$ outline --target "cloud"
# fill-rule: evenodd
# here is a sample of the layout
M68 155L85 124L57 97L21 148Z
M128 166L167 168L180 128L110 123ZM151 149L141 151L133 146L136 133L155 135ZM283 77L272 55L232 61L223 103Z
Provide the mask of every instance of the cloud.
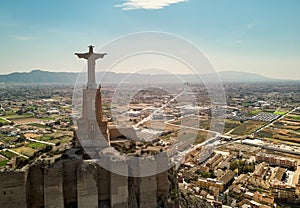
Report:
M33 37L25 36L14 35L9 37L13 38L17 40L26 41L33 39L31 38Z
M122 4L118 5L115 6L117 7L121 7L123 11L124 10L128 10L143 9L151 9L149 10L164 9L162 8L172 5L170 4L174 4L182 2L186 2L188 0L126 0L126 2Z
M253 22L250 22L246 25L246 29L249 30L255 28L259 23L256 21L251 21Z

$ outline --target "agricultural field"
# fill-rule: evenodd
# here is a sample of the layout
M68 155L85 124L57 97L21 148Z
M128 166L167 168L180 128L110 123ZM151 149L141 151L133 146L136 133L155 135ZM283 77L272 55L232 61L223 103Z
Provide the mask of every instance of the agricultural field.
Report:
M52 140L51 143L58 144L62 144L67 143L72 141L73 137L67 136L61 136L63 137L59 137Z
M10 122L8 119L2 118L0 116L0 125L8 125Z
M0 167L2 167L6 166L6 165L9 161L10 160L4 159L0 157Z
M1 150L0 153L0 154L6 158L10 159L16 157L17 155L9 151L5 150Z
M196 141L195 139L195 144L199 144L203 142L207 139L209 135L208 136L209 133L205 131L199 130L197 136Z
M287 130L298 131L299 133L300 129L300 121L299 123L297 122L293 122L285 120L281 119L283 120L278 121L273 123L272 126L274 128L281 129L285 129Z
M285 116L284 120L294 122L300 122L300 115L292 114L288 114L290 115Z
M280 141L289 142L299 143L300 141L300 115L297 115L297 112L294 112L287 115L281 119L275 122L270 126L257 133L255 136L262 138L272 139Z
M36 123L40 122L40 120L36 118L32 117L28 117L26 118L22 118L14 119L13 121L16 125L20 125L27 124Z
M152 129L164 131L176 131L180 129L180 127L168 124L169 123L164 123L164 121L160 121L152 120L153 121L148 121L143 124L143 127L145 127L149 129Z
M1 150L0 151L0 167L4 167L7 161L19 155L17 153L28 156L30 160L39 156L40 154L50 152L55 144L56 145L55 150L69 148L73 138L73 133L71 113L71 106L72 102L70 99L72 92L72 88L68 89L60 86L43 86L37 87L25 86L18 86L2 90L0 108L0 138L1 148L6 148ZM49 145L25 139L28 138L53 143ZM54 112L50 110L58 110ZM9 124L11 126L5 126ZM10 150L15 152L10 152Z
M34 155L34 153L40 151L37 149L35 149L28 146L22 146L17 148L11 149L14 151L26 156L30 157Z
M23 119L26 118L32 118L35 116L32 114L27 113L29 114L24 114L20 115L16 114L4 116L3 117L9 120Z
M17 138L14 136L9 136L4 134L0 134L0 141L6 143L13 143Z
M46 144L45 144L34 142L30 143L26 146L33 148L33 149L37 149L40 150L45 148L46 146Z
M233 135L238 135L242 136L243 135L247 135L251 134L258 129L266 124L267 123L262 121L248 120L243 123L235 128L231 133Z
M279 115L283 115L287 113L286 111L275 111L274 114Z
M226 133L235 128L241 124L240 121L239 121L228 119L225 120L224 133Z
M249 114L249 116L253 116L258 114L263 111L259 110L260 109L254 109L256 110L252 110Z
M205 117L189 116L190 117L185 117L179 120L177 120L173 122L171 122L172 124L184 126L189 127L203 129L207 130L210 129L211 123L211 119L209 119Z
M66 131L65 133L61 132L58 132L50 134L44 134L40 136L34 138L34 139L46 142L53 143L51 144L67 143L71 141L73 139L72 132L70 132Z
M180 125L197 128L207 130L216 130L218 131L223 129L224 134L225 133L235 128L241 124L240 121L238 121L230 119L216 119L212 121L211 119L204 118L192 116L190 117L186 117L184 121L178 120L170 123L172 123L178 125Z
M292 114L300 116L300 110L296 109L298 110L293 111Z
M3 167L5 167L8 162L9 162L9 158L7 158L2 155L1 154L2 151L0 151L0 168Z
M290 110L292 109L276 109L278 110L270 109L262 110L258 109L254 109L256 110L251 110L253 111L249 112L247 116L254 116L262 112L268 113L272 113L276 115L283 115L285 114Z
M49 126L45 126L45 125L39 123L35 123L31 122L31 123L27 125L32 126L34 126L40 128L49 128Z
M256 137L263 138L275 139L276 140L286 141L298 143L300 142L300 133L284 129L280 129L269 127L255 134Z

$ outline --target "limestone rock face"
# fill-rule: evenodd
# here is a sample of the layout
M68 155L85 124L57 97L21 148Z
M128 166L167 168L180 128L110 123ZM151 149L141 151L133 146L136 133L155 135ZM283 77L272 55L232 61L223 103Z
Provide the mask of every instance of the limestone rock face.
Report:
M52 208L78 207L97 208L154 208L158 207L173 208L178 208L179 204L177 199L178 193L176 171L166 171L154 176L142 177L132 177L122 176L111 172L101 167L93 160L82 160L66 159L50 165L40 164L33 164L23 171L8 171L0 172L0 208L22 207L27 208L41 207ZM128 168L122 161L120 164L117 162L112 164L122 168Z
M63 186L63 180L62 167L63 166L59 165L55 167L44 168L44 195L45 207L50 208L62 208L64 207Z
M156 176L148 176L150 177L146 177L140 178L139 189L139 203L140 207L156 208L157 206L157 198L156 200L157 194L157 185Z
M128 208L128 178L124 176L122 176L112 173L111 176L111 182L110 186L111 192L111 207L114 208Z
M39 165L33 165L29 167L27 176L26 189L27 206L30 207L43 207L44 205L44 169Z
M110 207L110 172L107 170L99 166L97 166L97 178L98 194L98 198L100 207Z
M97 208L98 206L98 198L97 173L97 167L95 163L81 163L79 169L78 167L77 176L77 191L78 203L78 207L87 208Z
M216 206L212 206L210 203L203 200L194 196L195 195L190 195L186 193L182 193L179 200L180 202L180 207L187 207L204 208L213 208Z
M76 207L77 205L77 173L79 165L82 162L79 160L69 160L71 161L63 162L62 164L62 168L63 168L62 172L63 178L63 190L64 206L67 207Z
M26 204L26 182L25 180L26 176L26 172L24 171L20 171L16 172L1 172L0 175L0 207L2 208L21 207L19 208L27 207Z

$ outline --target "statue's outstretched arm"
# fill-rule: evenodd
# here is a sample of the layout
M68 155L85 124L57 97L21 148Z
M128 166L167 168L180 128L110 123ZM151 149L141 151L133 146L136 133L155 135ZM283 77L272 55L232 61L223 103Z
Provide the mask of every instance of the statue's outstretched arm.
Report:
M96 59L103 58L106 54L107 56L107 53L99 54L95 54L97 53L93 54L94 58Z

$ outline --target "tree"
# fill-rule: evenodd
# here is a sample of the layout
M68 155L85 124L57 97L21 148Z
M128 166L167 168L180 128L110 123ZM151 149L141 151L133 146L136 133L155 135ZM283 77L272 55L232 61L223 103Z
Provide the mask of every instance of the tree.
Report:
M234 161L230 163L230 168L232 171L236 169L238 166L238 160L234 160Z

